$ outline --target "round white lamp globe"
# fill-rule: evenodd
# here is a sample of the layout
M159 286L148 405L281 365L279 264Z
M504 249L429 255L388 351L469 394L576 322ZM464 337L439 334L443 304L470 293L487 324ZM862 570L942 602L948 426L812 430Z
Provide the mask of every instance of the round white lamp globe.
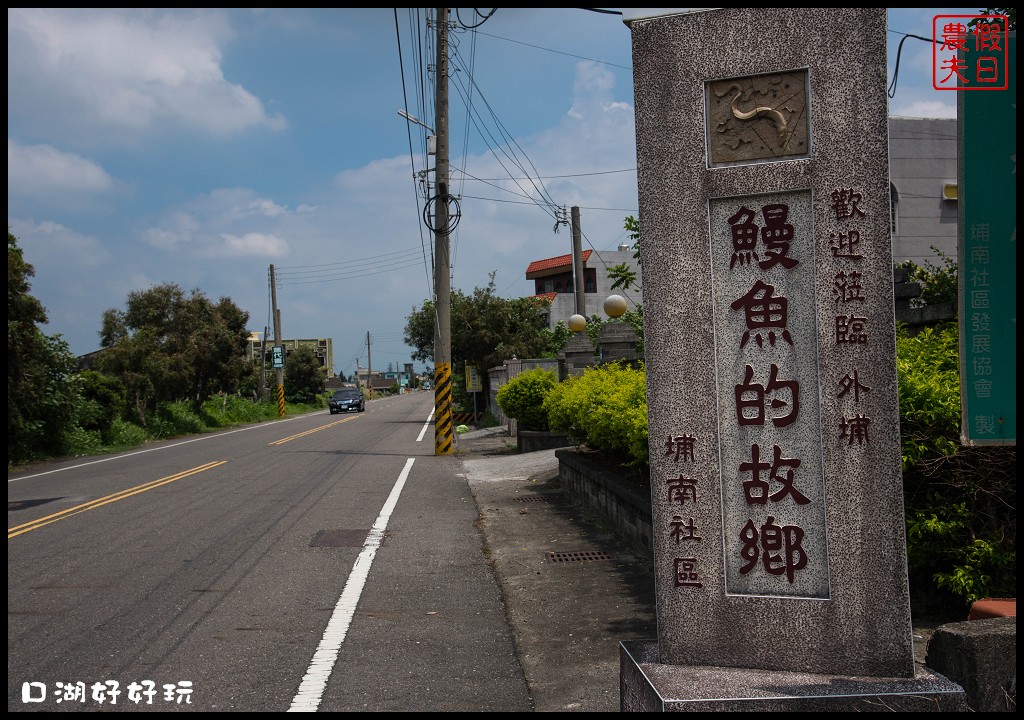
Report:
M587 321L583 315L578 314L574 314L568 318L567 325L570 330L574 332L579 332L586 329Z
M607 315L611 318L618 318L625 314L627 307L626 299L619 295L611 295L604 301L604 309Z

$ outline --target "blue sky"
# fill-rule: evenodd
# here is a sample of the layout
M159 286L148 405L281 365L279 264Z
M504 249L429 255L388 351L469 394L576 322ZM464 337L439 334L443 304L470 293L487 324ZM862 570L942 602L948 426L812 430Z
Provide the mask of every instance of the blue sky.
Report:
M48 310L47 334L61 334L76 355L97 350L102 311L123 307L129 292L169 282L215 299L225 296L250 313L250 330L271 326L268 269L275 265L284 337L333 338L336 372L352 373L358 360L366 366L366 333L370 333L374 369L411 362L403 337L406 316L431 296L432 236L421 220L424 201L416 176L428 167L423 128L399 116L401 108L433 127L433 86L423 67L435 63L434 44L425 42L426 9L389 9L100 9L8 8L8 225L35 271L31 292ZM554 232L557 207L580 206L585 249L613 249L627 238L622 221L637 208L630 32L619 15L575 9L498 9L489 18L465 8L451 19L477 29L453 31L450 130L452 192L460 196L461 219L452 239L452 288L468 292L487 285L490 272L500 296L533 294L523 274L530 261L571 252L571 235L564 225ZM904 45L896 94L890 101L890 116L955 117L955 92L932 90L931 45L910 38ZM889 74L903 33L930 37L935 14L976 13L978 9L893 9L888 16Z

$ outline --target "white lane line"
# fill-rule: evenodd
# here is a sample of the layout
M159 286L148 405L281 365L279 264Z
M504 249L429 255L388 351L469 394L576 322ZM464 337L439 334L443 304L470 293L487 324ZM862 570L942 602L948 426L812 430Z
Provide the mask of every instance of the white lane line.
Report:
M422 441L424 435L432 420L434 413L434 409L432 409L430 414L427 419L416 440L418 442Z
M415 458L408 458L406 463L370 532L356 561L326 628L323 636L288 712L316 712L345 638L378 548L379 548L389 520L410 473Z

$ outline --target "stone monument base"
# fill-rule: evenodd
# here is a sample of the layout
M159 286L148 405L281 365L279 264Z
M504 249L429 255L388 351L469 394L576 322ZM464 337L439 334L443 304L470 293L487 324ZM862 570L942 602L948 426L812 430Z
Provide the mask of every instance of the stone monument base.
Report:
M660 665L657 641L639 640L620 642L620 710L624 712L662 712L671 711L694 712L781 712L970 712L963 687L926 668L920 668L915 679L837 676L792 672L706 666Z

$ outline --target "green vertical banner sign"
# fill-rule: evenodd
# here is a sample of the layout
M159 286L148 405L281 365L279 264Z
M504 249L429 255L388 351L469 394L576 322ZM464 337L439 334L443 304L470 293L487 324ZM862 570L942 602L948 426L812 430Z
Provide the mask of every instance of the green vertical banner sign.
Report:
M960 370L962 423L961 440L964 445L1016 445L1016 171L1016 68L1015 31L1004 35L1008 83L1004 89L960 86L958 93L958 183L959 231L958 258ZM967 77L983 76L983 65L996 48L981 53L973 50L961 53Z

